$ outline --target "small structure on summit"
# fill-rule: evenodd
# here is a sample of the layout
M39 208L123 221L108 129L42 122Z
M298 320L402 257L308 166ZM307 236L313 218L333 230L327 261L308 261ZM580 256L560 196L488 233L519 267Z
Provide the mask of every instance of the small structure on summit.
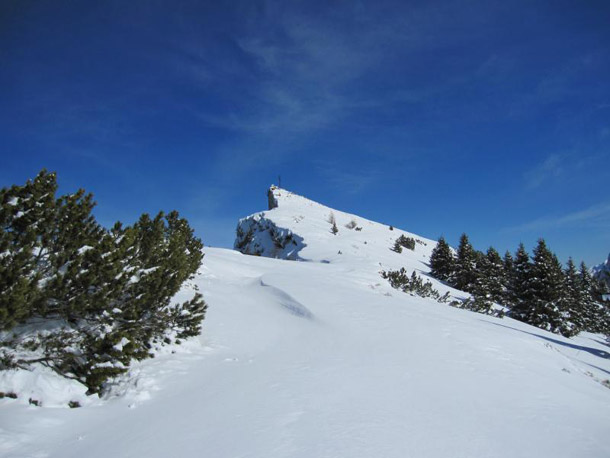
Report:
M271 210L278 207L278 203L274 195L274 190L279 189L276 185L271 185L267 192L268 202L268 210Z

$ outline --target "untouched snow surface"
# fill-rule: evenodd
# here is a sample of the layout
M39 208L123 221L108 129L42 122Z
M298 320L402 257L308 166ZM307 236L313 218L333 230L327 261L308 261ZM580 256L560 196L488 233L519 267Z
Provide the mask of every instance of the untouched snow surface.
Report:
M379 275L380 269L401 267L427 272L426 259L435 243L421 238L414 251L393 252L388 249L402 232L333 210L340 233L330 234L326 207L287 193L279 198L279 207L262 215L278 228L291 231L304 239L297 255L307 263L244 255L230 250L205 248L204 265L195 281L210 306L201 338L135 365L120 394L78 409L33 407L23 399L0 399L0 455L8 457L295 457L470 457L610 457L610 389L601 383L610 377L610 349L596 335L584 334L570 340L506 318L502 320L454 308L393 290ZM464 294L435 283L435 287L460 297ZM354 218L362 231L343 227Z

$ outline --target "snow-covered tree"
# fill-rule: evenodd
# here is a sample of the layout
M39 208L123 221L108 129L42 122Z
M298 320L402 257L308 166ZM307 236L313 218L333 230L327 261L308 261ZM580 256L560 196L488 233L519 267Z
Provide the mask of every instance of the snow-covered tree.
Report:
M38 351L35 362L41 363L66 376L77 379L89 387L90 392L99 392L107 378L125 371L132 358L142 359L149 356L152 343L169 337L180 338L198 333L206 308L200 293L181 305L170 305L170 301L185 281L194 275L202 260L201 241L195 237L188 223L175 212L167 214L160 213L153 219L144 214L134 226L123 228L119 222L110 230L101 227L90 213L95 205L92 195L80 190L73 194L54 198L57 187L55 175L43 170L32 182L0 191L0 223L3 229L0 235L0 309L0 324L5 331L21 323L49 320L59 324L54 331L46 331L28 342L28 349ZM17 363L23 366L33 362L21 356ZM2 342L6 348L14 347L16 340Z
M574 335L584 329L584 324L585 304L583 298L580 277L572 258L569 258L564 270L565 280L560 302L560 312L562 316L562 320L561 333L567 336Z
M520 243L514 259L513 280L512 287L509 295L511 299L511 308L510 315L514 318L525 321L529 313L530 303L532 299L532 294L529 287L531 266L532 267L529 256L523 244L524 243Z
M455 257L450 247L442 236L441 236L431 254L430 259L431 274L440 280L452 283L455 273Z
M518 298L518 302L511 311L511 316L525 322L552 332L562 332L563 319L561 309L565 285L563 271L557 257L548 249L544 240L540 239L534 251L533 261L525 280L525 285ZM516 263L516 267L520 269L523 255L518 252Z
M477 270L476 266L477 258L477 254L470 243L466 234L462 234L457 252L456 269L455 280L454 284L457 289L470 292L474 289L477 279Z
M515 287L515 265L513 257L508 249L505 253L503 260L503 286L502 303L505 305L510 307L512 305L514 298L513 291Z
M604 284L599 284L593 276L587 266L582 262L579 269L580 291L581 300L583 305L583 325L584 329L590 332L601 333L606 335L610 335L610 303L602 300L600 293Z
M487 252L480 260L481 267L478 274L479 278L477 283L482 286L479 289L483 291L489 299L495 302L502 302L504 290L504 265L502 259L497 251L493 247L489 247Z

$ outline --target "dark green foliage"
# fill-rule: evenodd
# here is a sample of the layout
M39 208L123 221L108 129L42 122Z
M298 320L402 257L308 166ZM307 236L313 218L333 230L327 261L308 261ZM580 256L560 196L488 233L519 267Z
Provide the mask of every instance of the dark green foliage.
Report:
M503 289L502 300L501 302L505 305L510 307L513 303L514 298L513 293L516 285L514 260L510 252L511 251L506 251L503 260Z
M602 300L601 294L606 294L606 286L593 278L589 270L584 263L581 263L579 271L580 288L580 292L583 310L583 326L587 331L604 334L610 337L610 303Z
M485 254L480 253L477 257L477 274L474 288L472 292L493 302L502 302L504 294L504 279L505 281L504 265L502 259L496 250L491 246Z
M192 278L202 261L202 244L188 224L177 212L160 213L152 219L145 213L134 226L124 228L119 222L110 231L101 227L91 214L94 204L92 196L82 191L55 199L56 176L43 170L32 182L0 191L0 220L3 230L0 236L0 284L0 325L5 331L33 319L59 323L55 331L46 332L18 345L43 355L33 361L22 359L12 363L23 366L36 361L63 375L80 381L88 386L91 393L101 391L106 380L125 371L131 360L150 357L153 344L169 334L181 339L198 334L207 307L199 294L180 305L170 305L170 301L187 279ZM3 342L9 348L16 343Z
M487 296L475 294L469 298L462 301L461 303L457 302L453 305L458 308L462 308L471 311L488 315L491 315L499 318L503 318L504 314L503 310L494 309L493 304Z
M381 273L382 277L388 280L391 286L404 292L423 297L430 297L440 302L445 302L448 300L449 294L442 295L435 289L430 281L423 281L422 278L417 275L415 271L409 276L404 268L399 269L401 270L388 272L384 271Z
M443 237L441 235L436 246L433 250L430 257L431 274L440 280L452 283L455 276L456 263L455 262L455 257L451 249Z
M519 315L527 309L532 298L531 292L529 289L529 284L531 265L529 256L522 242L519 246L515 256L511 281L512 287L508 295L511 307L511 316L515 315Z
M401 253L403 248L406 248L410 250L414 250L415 248L415 241L413 238L404 236L405 235L400 235L396 241L395 242L393 248L392 246L392 250L398 253Z
M540 239L532 260L521 243L514 257L507 251L503 260L494 248L490 247L486 254L474 250L470 244L467 236L462 234L456 260L442 236L430 257L431 274L435 277L458 289L469 292L473 295L472 299L453 305L478 311L490 310L491 302L503 303L508 309L511 317L544 329L570 337L583 330L610 335L610 302L602 302L602 294L608 294L607 287L593 278L583 263L578 273L571 259L564 270L556 255L548 249L544 240Z
M477 279L477 271L476 267L477 259L477 255L469 241L469 240L466 234L462 234L457 252L456 271L454 285L457 289L470 292L474 290Z
M584 299L580 276L572 259L570 257L564 271L564 288L562 294L560 305L563 320L562 327L562 335L574 335L585 328L585 314L587 306Z
M53 225L55 218L55 203L54 194L57 187L54 174L50 174L43 170L33 181L29 181L23 186L13 186L9 189L3 188L0 192L0 224L2 228L0 235L0 303L0 329L7 330L30 316L34 308L38 307L41 299L37 286L43 273L39 267L39 263L44 268L43 253L39 252L40 245L50 239L49 227Z
M512 317L549 331L569 333L563 326L564 321L561 310L565 285L564 277L561 266L556 256L548 249L544 240L540 239L537 246L534 250L533 262L528 267L528 271L523 284L520 288L521 294L510 313ZM516 269L521 268L523 255L517 252Z
M442 295L435 289L430 281L424 281L413 271L410 277L404 267L399 270L395 271L381 272L382 277L388 280L392 287L406 293L426 298L431 298L440 303L449 303L451 306L502 318L504 315L504 311L494 309L492 303L486 297L475 295L472 298L461 301L453 301L449 302L450 294L449 292Z

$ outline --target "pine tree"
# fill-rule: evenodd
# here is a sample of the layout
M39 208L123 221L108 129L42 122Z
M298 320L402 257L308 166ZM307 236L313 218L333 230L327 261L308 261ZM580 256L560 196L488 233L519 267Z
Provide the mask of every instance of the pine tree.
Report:
M503 282L502 280L503 287L502 300L503 304L510 307L513 303L514 297L513 293L515 288L515 269L514 260L509 250L507 250L504 256L503 261Z
M474 251L475 259L475 266L474 273L475 271L474 281L468 291L477 297L486 299L487 301L491 301L491 285L489 276L490 272L490 267L489 262L484 253L477 250Z
M529 301L521 303L520 307L514 317L533 325L552 332L562 332L565 328L564 318L561 313L562 295L565 287L563 271L557 257L548 249L544 240L540 239L534 251L533 262L530 269L528 281L528 292L530 297Z
M601 297L595 297L599 287L584 262L582 262L579 269L580 285L580 293L583 309L583 326L586 331L597 333L601 333L606 335L610 334L610 305L601 301Z
M44 299L38 287L42 277L44 262L44 245L50 240L50 228L53 227L55 200L54 196L57 186L55 174L42 170L33 181L28 180L24 186L13 186L8 189L4 188L0 190L0 225L2 229L0 236L0 306L0 329L9 329L31 317Z
M529 285L530 281L530 272L532 267L529 256L522 242L515 253L512 288L509 292L510 302L512 306L510 313L512 317L521 321L525 321L529 315L529 310L533 299L532 292Z
M455 287L460 290L469 292L474 289L477 279L477 275L476 266L477 256L473 248L470 243L466 234L462 234L457 253L456 268L455 283Z
M502 259L497 251L492 246L488 250L481 260L481 268L479 272L481 279L478 281L484 285L483 289L487 294L489 299L495 302L501 302L503 297L504 269L504 265Z
M564 272L565 277L565 281L560 308L563 323L561 333L567 336L575 335L579 332L584 329L584 313L585 305L583 301L582 292L581 280L572 258L569 258Z
M0 325L4 331L33 318L51 320L62 325L39 334L35 341L38 352L35 361L46 365L59 373L81 381L92 393L101 391L106 380L125 371L132 360L148 357L153 343L172 338L183 338L198 334L207 306L199 293L185 303L172 305L170 301L185 281L193 277L202 261L202 244L186 221L175 212L167 214L159 213L153 220L145 213L134 226L123 228L119 222L110 230L103 229L95 220L91 212L95 204L91 195L82 190L68 196L54 197L57 187L55 174L43 170L36 178L23 185L0 190L0 254ZM20 364L28 364L28 359L21 359ZM18 348L18 353L28 349Z
M443 237L441 236L431 254L430 259L431 274L436 278L451 284L453 282L455 274L455 258L451 249Z

